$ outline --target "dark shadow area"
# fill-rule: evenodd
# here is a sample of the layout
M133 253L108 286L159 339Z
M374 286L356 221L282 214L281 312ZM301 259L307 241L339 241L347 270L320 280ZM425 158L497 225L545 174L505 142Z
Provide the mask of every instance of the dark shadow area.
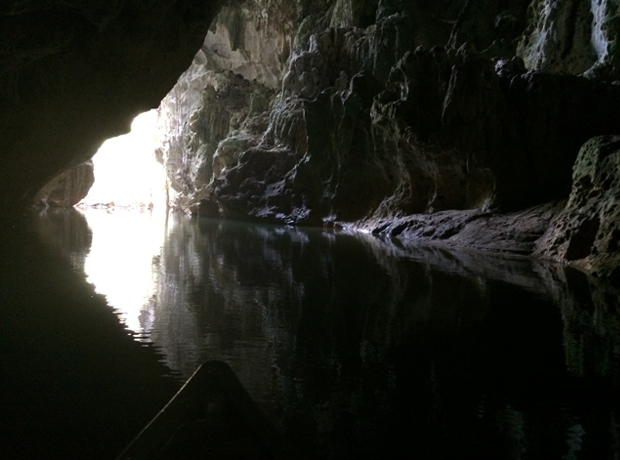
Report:
M178 388L155 348L140 345L119 322L113 311L57 249L62 246L64 252L83 254L88 251L90 240L89 230L83 218L74 210L63 210L48 215L4 224L0 263L0 385L0 458L7 459L54 458L73 459L112 459L159 410ZM41 228L44 233L62 229L52 246L48 243L55 240L46 237L46 243L41 242L33 227Z

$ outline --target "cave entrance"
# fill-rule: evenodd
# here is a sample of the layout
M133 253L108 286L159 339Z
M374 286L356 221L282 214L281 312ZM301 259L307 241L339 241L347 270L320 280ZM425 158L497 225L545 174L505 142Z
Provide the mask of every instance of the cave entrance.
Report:
M156 161L154 154L157 131L157 110L152 110L137 116L132 123L130 133L106 140L93 157L95 181L88 194L79 204L83 207L114 207L137 208L165 207L167 203L165 190L166 184L165 172L163 166Z

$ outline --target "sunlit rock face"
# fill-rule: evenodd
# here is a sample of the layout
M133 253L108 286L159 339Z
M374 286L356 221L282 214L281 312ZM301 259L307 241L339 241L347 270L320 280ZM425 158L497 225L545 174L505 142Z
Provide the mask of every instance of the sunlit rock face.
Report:
M304 12L313 8L296 1L279 2L267 0L230 3L223 7L206 35L204 42L188 70L180 77L176 86L160 104L158 124L161 136L156 154L158 159L166 167L171 193L171 205L188 211L197 212L206 208L198 203L209 199L208 184L228 167L235 164L241 152L258 143L268 124L268 114L281 82L293 43L296 28Z
M208 196L207 187L213 176L218 176L229 166L236 163L239 153L256 143L255 137L267 128L266 112L275 93L263 84L247 80L231 71L207 70L195 61L193 65L181 78L179 83L160 105L158 121L160 135L159 146L156 151L157 159L165 166L171 192L170 205L188 210Z
M130 122L136 114L157 106L192 60L223 0L166 0L157 2L134 0L107 1L103 0L86 1L82 0L10 1L0 3L0 105L0 208L4 214L28 205L41 187L67 169L89 158L103 140L128 131Z
M620 52L618 38L620 32L617 0L571 0L565 1L543 0L532 0L528 12L527 27L519 43L519 53L529 67L546 72L580 74L593 78L599 78L609 81L620 79Z

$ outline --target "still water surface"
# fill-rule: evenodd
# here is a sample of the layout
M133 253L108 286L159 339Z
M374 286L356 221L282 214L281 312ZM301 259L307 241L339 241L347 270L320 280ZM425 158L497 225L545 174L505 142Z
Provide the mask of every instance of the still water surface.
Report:
M321 230L245 224L130 211L74 210L43 213L39 218L40 235L57 245L115 311L137 341L155 346L180 381L188 377L204 360L223 360L230 364L248 391L278 429L309 458L391 458L596 459L620 459L620 421L618 303L613 291L605 291L597 304L593 283L580 274L523 260L509 261L449 252L435 248L407 249L372 236Z

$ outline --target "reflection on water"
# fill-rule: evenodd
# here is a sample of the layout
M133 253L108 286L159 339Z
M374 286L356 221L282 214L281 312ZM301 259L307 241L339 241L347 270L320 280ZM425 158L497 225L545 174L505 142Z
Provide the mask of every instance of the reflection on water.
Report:
M74 211L49 210L36 218L31 216L4 222L0 250L0 460L42 459L77 459L108 460L115 457L120 451L166 403L178 388L154 347L135 341L100 295L84 280L83 267L93 236L84 218Z
M93 283L97 292L103 294L111 306L115 308L123 322L138 336L148 332L143 316L146 307L156 294L157 271L152 261L160 254L165 235L164 214L126 210L116 210L111 217L111 211L95 209L84 210L87 217L88 225L93 231L92 243L88 254L85 258L84 270L88 281Z
M46 232L57 234L68 257L85 261L85 272L98 291L104 294L128 327L160 348L169 367L185 378L205 359L227 360L255 400L290 441L313 458L461 458L464 452L478 458L511 459L603 459L620 457L620 338L617 292L579 274L525 260L491 259L429 247L410 250L372 236L293 228L190 219L175 214L161 220L148 214L87 211L88 228L78 216L72 225L42 225ZM88 255L72 246L72 240L87 241L91 231L93 241Z

